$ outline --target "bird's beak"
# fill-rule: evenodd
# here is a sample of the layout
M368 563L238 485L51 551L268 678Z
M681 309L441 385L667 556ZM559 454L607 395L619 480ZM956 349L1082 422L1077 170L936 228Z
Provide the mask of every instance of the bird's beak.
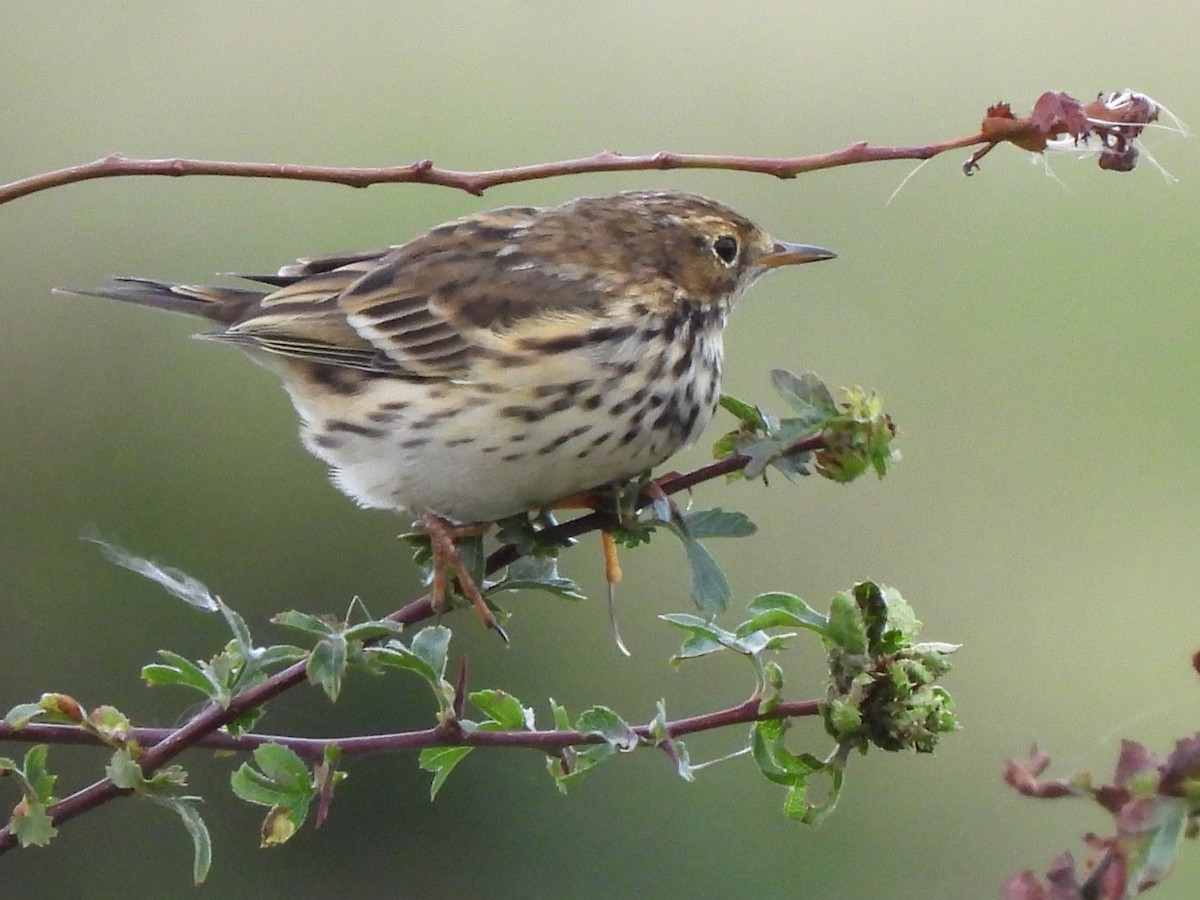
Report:
M771 268L788 265L798 264L835 258L837 254L827 249L816 246L775 241L771 250L759 258L758 264L766 268Z

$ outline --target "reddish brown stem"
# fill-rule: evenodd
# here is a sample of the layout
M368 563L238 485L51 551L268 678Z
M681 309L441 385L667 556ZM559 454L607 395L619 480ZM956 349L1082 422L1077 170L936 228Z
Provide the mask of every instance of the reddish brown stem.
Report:
M336 746L343 757L443 746L478 746L526 748L554 754L568 747L603 743L603 736L570 730L513 731L473 731L439 726L419 731L372 735L359 735L340 738L307 738L281 735L249 734L234 736L224 732L213 732L198 739L190 746L216 750L249 752L265 744L277 744L288 747L302 757L314 763L323 760L327 747ZM666 733L674 739L698 732L763 720L811 716L819 714L820 700L781 702L765 713L755 698L732 707L666 723ZM98 737L73 725L31 723L18 730L0 721L0 740L30 743L104 745ZM157 748L175 733L167 728L133 728L128 737L143 747ZM639 726L632 729L645 742L653 742L650 726Z
M27 177L0 186L0 205L44 190L93 179L134 176L214 176L311 181L361 188L381 183L416 183L438 185L456 189L478 196L494 186L585 173L681 169L712 169L758 173L785 179L807 172L860 163L894 160L925 160L948 151L988 142L981 134L941 142L907 147L873 147L862 141L829 153L787 158L661 152L631 156L608 150L586 157L483 171L466 171L441 168L428 159L402 165L375 167L345 167L175 158L155 159L130 158L118 152L94 161Z

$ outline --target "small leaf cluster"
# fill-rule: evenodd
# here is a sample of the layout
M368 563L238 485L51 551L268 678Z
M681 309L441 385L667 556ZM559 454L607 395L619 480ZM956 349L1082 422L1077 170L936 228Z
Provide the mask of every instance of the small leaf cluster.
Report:
M757 407L731 396L723 396L719 404L738 419L739 427L717 439L712 454L719 459L739 454L750 460L740 471L730 474L730 479L764 477L769 466L790 480L809 474L811 470L836 482L849 482L871 469L882 478L900 454L890 445L897 432L877 393L859 388L844 389L839 403L818 375L808 372L798 375L782 369L771 370L771 384L794 413L780 419ZM796 452L797 442L816 435L822 436L821 449Z
M335 768L341 752L336 744L326 744L321 761L310 768L298 754L288 747L268 742L256 748L252 755L253 763L244 763L231 775L231 787L235 795L247 802L269 808L260 830L260 845L264 847L279 846L291 838L305 822L312 802L318 799L320 806L317 825L322 824L332 798L333 788L346 777L346 773Z
M785 648L798 632L773 633L768 630L781 627L805 630L819 635L829 655L831 678L827 697L819 709L828 731L838 744L826 760L810 754L794 754L783 744L789 720L771 717L755 724L750 747L764 777L788 787L784 810L790 816L815 825L834 809L842 787L844 765L850 750L866 751L871 744L890 751L909 749L931 753L940 735L958 728L950 695L935 680L951 669L946 658L958 645L913 642L920 624L896 589L866 581L833 597L828 615L822 614L793 594L774 592L757 596L748 607L751 617L731 631L691 614L672 614L661 617L690 635L674 658L677 663L723 651L739 652L753 664L760 707L764 714L779 705L783 687L783 669L765 654ZM824 800L813 802L808 797L809 781L817 774L830 779Z
M946 656L958 649L958 645L941 643L918 643L913 640L921 626L909 605L894 588L865 581L833 597L824 636L831 678L823 715L827 731L846 753L853 748L864 752L870 744L889 751L909 750L932 752L941 735L958 729L951 698L936 680L951 669Z
M1136 741L1123 740L1111 783L1101 783L1088 771L1063 779L1041 779L1052 760L1035 747L1026 761L1009 761L1004 775L1007 783L1022 794L1037 799L1080 798L1092 800L1112 817L1114 831L1111 835L1086 834L1089 858L1080 866L1067 851L1059 855L1045 872L1045 884L1030 870L1012 877L1005 886L1005 897L1015 900L1040 900L1058 896L1071 897L1120 898L1136 896L1161 882L1171 870L1184 840L1200 837L1200 733L1178 740L1172 752L1164 757Z
M21 790L21 798L13 809L8 825L22 846L45 846L58 833L46 809L58 800L53 794L54 785L58 777L47 772L46 763L49 748L46 744L30 746L21 764L8 757L0 757L0 778L10 777L16 780Z
M73 697L58 693L46 693L35 703L18 704L5 715L5 723L18 730L34 720L76 726L115 750L105 768L105 776L118 788L171 810L179 816L193 842L193 879L198 885L206 878L212 859L211 838L198 810L201 798L180 793L178 789L187 785L187 774L179 765L163 766L149 775L136 763L143 750L130 736L134 728L127 717L113 706L100 706L89 712ZM47 771L48 745L40 744L30 748L20 766L9 758L0 757L0 777L15 777L22 788L22 797L14 809L8 825L22 846L43 846L58 834L48 810L58 799L51 794L57 777Z

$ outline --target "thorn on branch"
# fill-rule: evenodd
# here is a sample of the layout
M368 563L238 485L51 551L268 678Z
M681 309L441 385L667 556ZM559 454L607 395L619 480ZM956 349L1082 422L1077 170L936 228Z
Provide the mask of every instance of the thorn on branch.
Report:
M452 706L453 714L456 719L461 719L463 715L466 693L468 666L468 658L464 655L461 660L458 675L455 684L455 691Z

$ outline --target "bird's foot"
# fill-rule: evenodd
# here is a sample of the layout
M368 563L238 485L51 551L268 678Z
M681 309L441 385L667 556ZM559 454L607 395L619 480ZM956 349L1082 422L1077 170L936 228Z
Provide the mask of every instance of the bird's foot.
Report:
M508 636L487 604L476 580L469 570L458 549L457 542L463 538L482 536L490 527L490 523L476 523L458 525L436 515L426 513L413 524L414 530L427 536L430 542L432 574L432 606L439 613L445 609L447 594L447 570L452 569L457 579L459 591L472 603L486 627L495 630L507 644Z

